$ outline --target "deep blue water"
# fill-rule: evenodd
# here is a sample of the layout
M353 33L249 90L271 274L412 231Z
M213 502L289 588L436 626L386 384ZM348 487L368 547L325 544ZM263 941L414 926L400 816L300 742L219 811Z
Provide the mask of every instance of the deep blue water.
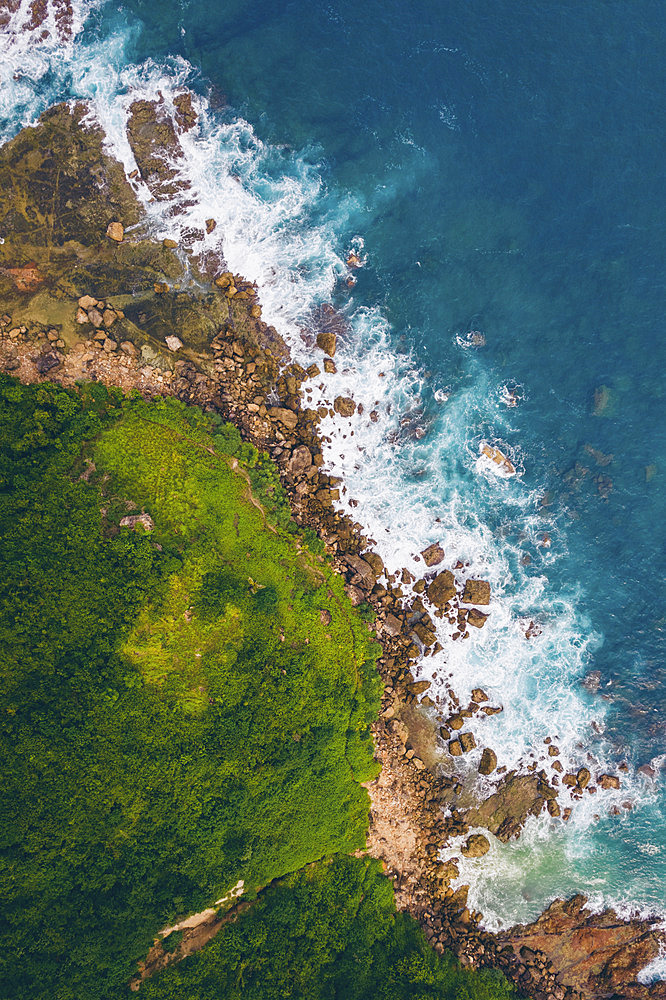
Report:
M538 592L546 624L559 617L568 636L544 648L536 665L509 640L491 656L526 657L519 680L526 704L545 699L540 722L525 715L524 730L535 741L558 727L558 708L575 736L577 707L564 705L568 689L582 702L579 737L585 748L596 739L589 718L606 713L604 759L611 766L625 759L633 769L653 760L655 781L635 778L629 794L636 809L619 817L585 815L585 849L563 828L537 831L528 848L510 847L504 854L512 889L480 897L485 905L516 915L580 884L607 896L666 909L666 836L663 831L661 755L666 753L665 580L666 423L664 413L666 231L662 134L666 108L666 13L657 0L555 0L540 4L519 0L315 2L164 2L103 5L89 19L81 39L94 48L94 83L76 61L34 75L30 101L17 93L14 104L27 119L56 96L85 93L122 96L123 82L103 69L153 59L168 79L175 55L187 60L199 75L189 81L209 100L212 118L228 125L241 115L273 155L272 167L249 142L237 172L263 205L276 196L255 175L285 172L296 182L316 189L294 221L305 231L322 232L338 255L360 234L368 257L352 293L340 281L330 293L354 320L349 350L361 354L372 327L367 310L385 317L381 350L418 381L419 419L427 433L419 441L392 438L393 455L377 447L373 483L389 477L393 501L367 513L408 532L405 508L416 494L433 516L446 510L463 532L486 527L479 547L462 537L459 554L504 561L498 573L513 615L539 616ZM498 441L521 460L521 482L489 484L470 459L481 438ZM590 669L601 672L600 694L587 696L579 682ZM299 268L305 282L316 276L321 240ZM520 405L507 411L498 395L505 384L519 386ZM482 331L486 345L475 350L460 345L469 330ZM522 727L519 714L501 732L507 741ZM546 699L550 685L564 691L554 708ZM262 253L259 237L246 250ZM550 548L537 544L548 533Z

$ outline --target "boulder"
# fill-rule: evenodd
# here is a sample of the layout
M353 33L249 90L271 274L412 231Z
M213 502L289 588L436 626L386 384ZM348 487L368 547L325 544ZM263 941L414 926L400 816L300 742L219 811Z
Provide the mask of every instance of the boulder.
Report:
M89 321L88 315L85 309L78 307L76 315L76 322L81 325L87 324Z
M449 718L447 722L447 726L451 729L456 730L460 730L464 724L464 720L461 715L457 714Z
M375 551L368 551L363 553L364 560L371 566L376 577L380 577L384 571L384 565L380 556Z
M350 417L356 412L356 405L353 399L350 397L337 396L334 401L334 410L340 415L344 417Z
M268 410L268 415L273 419L281 423L290 430L294 430L297 424L298 420L297 414L290 410L280 407L270 407Z
M105 328L111 327L117 318L117 313L113 309L106 307L103 312L103 323Z
M484 690L479 688L472 689L472 700L477 703L485 702L489 700L487 695Z
M443 571L437 575L427 587L427 597L437 608L442 609L448 601L454 597L456 592L453 574L449 571Z
M487 854L490 849L490 844L487 838L481 834L473 834L468 837L466 841L462 846L460 850L462 855L467 858L478 858Z
M170 335L165 338L165 342L168 348L172 352L176 352L183 347L183 343L176 335Z
M337 341L337 337L335 333L328 331L320 331L317 336L316 341L318 347L327 355L332 358L335 356Z
M292 452L287 464L287 468L290 474L294 477L299 475L312 465L312 457L310 451L306 445L298 445Z
M444 551L439 543L433 543L424 550L423 550L421 554L427 566L430 567L439 563L444 559Z
M323 363L324 367L324 371L328 374L337 374L337 368L333 360L329 357L325 358Z
M455 739L450 741L448 745L450 754L455 757L462 756L463 751L459 740Z
M616 776L605 774L601 774L598 779L598 784L604 789L620 789L620 779Z
M126 354L131 357L136 358L139 356L139 351L134 344L130 341L123 341L120 345L120 349Z
M423 680L419 681L416 681L408 685L408 689L410 693L416 696L422 694L431 686L431 682L427 680Z
M481 775L490 775L495 769L497 765L497 757L494 751L489 748L484 748L478 770Z
M383 631L391 636L399 635L402 630L402 624L398 618L391 613L389 613L386 617L383 624Z
M481 580L470 580L466 581L462 599L463 603L481 605L488 605L490 601L491 586L489 582Z
M590 772L587 768L583 767L578 770L576 777L577 783L580 788L584 789L589 783L591 776Z
M349 555L345 558L348 564L354 572L354 576L351 582L355 584L362 583L367 589L372 589L376 582L376 576L373 568L365 558L357 555Z
M176 249L178 246L178 242L170 238L165 238L162 242L163 247L166 249Z
M476 748L476 742L472 732L460 733L459 738L462 750L465 754Z
M468 624L477 628L482 628L485 624L489 616L488 614L485 614L474 607L469 610L467 617L467 622Z
M113 241L119 243L123 242L124 236L124 229L121 223L117 221L111 221L108 226L106 232L107 237Z
M85 311L97 305L97 300L88 294L82 296L78 300L78 306Z
M89 322L97 329L101 328L103 324L103 316L101 312L95 307L91 307L87 313Z
M47 352L39 356L34 362L36 370L41 374L44 374L59 366L62 362L62 356L53 350L52 352Z

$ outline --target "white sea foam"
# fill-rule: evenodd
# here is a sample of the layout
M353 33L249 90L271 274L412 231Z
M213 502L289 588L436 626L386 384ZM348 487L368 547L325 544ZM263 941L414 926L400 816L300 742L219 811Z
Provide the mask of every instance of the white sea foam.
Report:
M470 337L459 344L466 377L448 386L433 384L410 356L395 353L392 332L380 309L358 302L350 292L341 313L345 328L335 358L338 373L316 378L305 390L309 406L330 405L337 395L352 395L363 410L349 419L327 417L322 423L328 470L343 480L340 506L363 524L391 572L405 567L418 577L426 571L419 552L434 540L444 544L447 568L461 562L457 580L480 576L493 584L489 623L465 640L451 641L449 623L437 623L442 653L422 659L416 675L433 680L429 694L443 710L450 689L465 703L473 686L481 686L504 712L469 722L480 746L491 745L506 768L533 760L550 767L543 741L548 735L556 741L565 768L586 764L602 769L606 748L596 739L593 761L587 748L603 727L604 701L591 699L578 684L600 639L580 610L585 598L572 583L569 592L556 592L549 581L548 566L566 556L566 534L549 524L555 542L547 549L537 490L528 488L520 475L507 479L480 474L476 465L482 440L501 441L520 472L530 457L523 454L511 423L511 387L493 383ZM264 143L245 120L215 115L203 97L195 97L198 124L180 138L184 155L173 164L188 187L178 206L154 200L144 182L135 183L158 236L178 237L186 230L197 229L196 253L222 253L229 268L258 283L264 318L278 328L300 361L321 360L302 333L318 306L331 300L347 275L346 250L362 251L362 241L350 242L351 225L362 207L355 196L327 190L314 151L292 152ZM0 112L15 130L63 95L91 100L92 115L104 127L109 147L130 172L136 167L125 129L129 106L138 97L161 101L168 112L182 87L196 82L196 73L184 59L128 65L125 57L130 25L100 40L80 32L92 5L80 4L76 9L74 39L57 49L50 40L16 39L5 31L9 58L1 68ZM532 918L553 895L586 887L605 899L617 888L580 864L570 880L571 860L587 850L600 802L579 802L567 827L543 817L529 822L519 845L494 845L488 858L461 866L474 906L483 910L490 926ZM638 802L655 793L643 781L620 793ZM478 762L478 751L460 764L463 770ZM218 222L212 234L204 231L208 217ZM504 877L485 878L492 864ZM22 77L13 79L16 60L21 60ZM616 801L604 792L605 809ZM526 390L516 386L518 402Z

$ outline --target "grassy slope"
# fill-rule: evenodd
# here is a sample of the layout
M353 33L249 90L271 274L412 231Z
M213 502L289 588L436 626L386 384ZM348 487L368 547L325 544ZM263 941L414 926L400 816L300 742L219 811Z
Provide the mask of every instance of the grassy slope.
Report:
M448 956L439 957L427 944L415 920L395 911L392 888L376 860L338 857L327 863L313 865L268 888L236 923L224 926L213 941L201 951L141 985L142 1000L314 1000L508 1000L517 994L500 973L464 971Z
M379 685L369 633L327 565L300 545L279 496L274 473L227 426L177 404L124 403L98 386L72 393L55 387L21 386L3 377L0 381L0 528L3 534L0 574L0 641L8 653L2 665L2 764L6 779L2 810L3 997L94 998L121 995L134 963L161 924L218 898L241 877L250 891L318 857L362 845L367 821L367 796L357 783L375 772L367 724L376 707ZM146 509L156 523L153 534L116 527L128 509ZM276 529L250 497L249 477L260 487ZM84 442L97 467L89 482L79 479Z

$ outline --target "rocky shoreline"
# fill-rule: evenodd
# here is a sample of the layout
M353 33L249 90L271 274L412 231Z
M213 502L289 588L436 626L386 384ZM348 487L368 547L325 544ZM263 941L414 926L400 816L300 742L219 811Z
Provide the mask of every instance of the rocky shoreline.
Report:
M335 568L344 576L352 603L372 605L383 653L379 666L384 684L382 711L373 729L382 775L368 786L372 807L368 851L382 860L395 885L397 904L418 918L435 948L453 950L464 964L498 966L526 993L536 998L666 996L666 983L644 988L636 982L637 973L658 955L666 937L654 921L620 920L611 910L595 916L585 910L583 897L553 904L536 922L494 936L480 928L481 915L468 910L466 886L454 887L458 866L437 856L448 837L466 836L480 826L503 841L518 835L526 817L544 811L559 818L558 783L569 785L577 796L595 789L589 769L564 775L552 742L544 750L544 767L533 761L522 773L502 774L491 796L479 803L455 771L455 758L476 748L475 737L465 729L468 719L502 711L476 688L468 705L435 703L427 694L429 683L415 679L415 663L439 647L432 617L448 620L454 640L468 637L470 628L486 628L490 586L483 580L456 580L457 567L444 568L445 554L438 544L423 551L423 578L388 572L359 524L337 510L340 482L326 473L319 424L328 411L349 417L357 407L352 398L339 396L320 411L303 406L302 385L335 370L336 318L332 309L318 317L317 360L306 369L291 361L284 341L263 321L256 287L226 269L220 258L192 254L200 235L158 242L152 239L129 176L103 152L101 132L85 122L85 107L51 109L36 129L26 130L0 151L0 191L0 248L0 369L26 381L50 380L70 386L81 380L96 380L150 397L167 394L220 413L276 462L297 523L317 531ZM127 136L154 198L184 196L164 154L178 152L178 132L192 127L194 111L185 93L172 120L160 106L135 102ZM461 853L478 857L487 850L488 840L479 833L469 835ZM499 774L493 749L485 747L477 770L484 775ZM600 787L617 787L618 775L597 775ZM437 711L443 722L438 728L418 704Z

